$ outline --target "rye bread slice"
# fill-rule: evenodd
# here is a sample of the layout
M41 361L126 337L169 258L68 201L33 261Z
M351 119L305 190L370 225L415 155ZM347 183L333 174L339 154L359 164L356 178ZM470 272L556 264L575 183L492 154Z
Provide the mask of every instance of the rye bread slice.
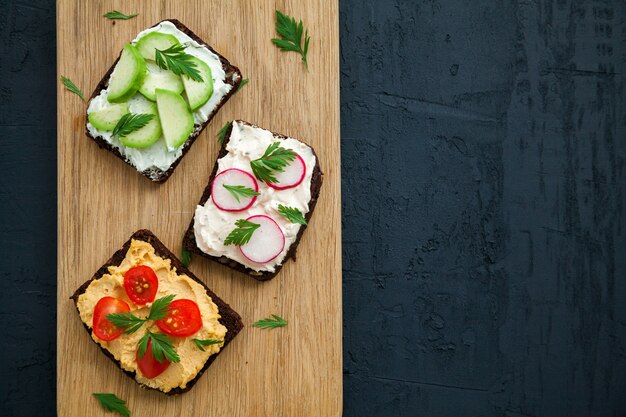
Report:
M193 131L182 147L182 153L165 172L155 167L140 173L152 181L158 183L163 183L167 181L177 166L200 134L209 123L218 111L230 98L237 91L242 79L242 75L239 69L230 63L227 59L217 52L209 45L188 28L179 21L175 19L166 19L152 26L153 28L163 22L170 22L176 26L178 30L184 33L192 39L205 47L218 56L226 75L226 83L234 86L219 102L206 121L200 125L195 125ZM111 152L119 158L136 169L118 150L101 136L93 136L85 126L86 135L97 143L98 146ZM109 78L121 56L121 51L119 56L105 74L96 87L89 100L90 101L101 93L101 91L107 88Z
M135 232L117 252L102 266L98 270L93 277L80 286L71 297L77 307L78 297L85 292L90 283L108 273L108 266L118 266L125 257L133 239L148 242L154 247L156 254L171 261L171 265L177 269L177 271L186 275L203 286L212 300L218 307L221 317L218 321L228 329L224 341L224 345L217 354L212 355L193 379L189 381L184 389L179 387L173 389L165 394L170 395L182 394L190 390L197 381L219 355L241 330L244 326L240 315L214 293L188 269L181 262L150 230L142 229ZM156 388L152 388L138 382L135 378L135 372L127 371L122 368L120 362L106 349L94 341L106 356L110 359L128 376L144 388L164 392ZM86 330L91 335L93 330L83 323Z
M218 257L207 254L198 247L195 237L194 230L195 214L186 232L183 241L183 246L189 251L248 275L259 281L265 281L274 278L280 271L285 263L290 259L296 259L297 248L307 225L302 225L299 230L295 240L289 248L287 253L281 264L276 266L275 272L263 271L256 271L236 261L225 256ZM321 170L318 157L313 148L311 148L316 159L316 163L313 169L310 188L311 198L309 202L309 211L305 217L308 224L316 206L323 180L323 174ZM225 149L230 139L232 131L232 122L225 133L223 142L219 152L211 175L205 188L198 205L203 205L207 202L211 195L211 185L217 173L218 167L218 160L223 157L229 152ZM255 127L259 126L240 120L234 120L238 123ZM285 135L272 132L275 138L286 139Z

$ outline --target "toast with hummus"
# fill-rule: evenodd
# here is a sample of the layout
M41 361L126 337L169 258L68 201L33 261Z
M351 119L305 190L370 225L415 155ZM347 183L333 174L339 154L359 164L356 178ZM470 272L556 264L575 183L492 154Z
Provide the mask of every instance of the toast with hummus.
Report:
M183 393L189 390L243 327L240 315L217 296L179 261L149 230L139 230L86 282L71 297L75 304L82 322L94 342L102 349L103 353L119 366L125 374L132 378L143 387L160 391L170 395Z
M176 19L164 20L141 32L129 43L124 46L120 55L96 87L89 101L87 112L86 134L97 143L99 147L107 149L152 181L162 183L166 181L199 135L226 101L233 95L242 81L241 71Z
M274 278L288 260L295 257L297 248L317 203L322 183L322 173L317 156L312 148L299 140L275 133L240 120L235 120L228 126L213 170L184 238L183 245L191 252L196 253L262 281Z

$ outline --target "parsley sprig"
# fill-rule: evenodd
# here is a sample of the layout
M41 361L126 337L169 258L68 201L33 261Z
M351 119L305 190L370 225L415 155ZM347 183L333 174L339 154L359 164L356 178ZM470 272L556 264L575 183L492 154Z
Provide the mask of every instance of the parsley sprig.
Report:
M190 253L184 245L184 237L183 239L183 243L181 249L181 261L185 267L188 267L191 261L191 255Z
M253 326L264 329L272 329L285 326L289 323L284 319L275 314L271 314L272 318L268 318L262 319L254 323Z
M249 242L255 230L259 228L261 224L254 223L244 219L240 219L235 222L237 228L233 229L224 241L224 245L228 246L229 245L241 246Z
M162 363L164 359L175 363L180 361L180 358L168 337L162 333L153 333L148 330L146 334L139 340L139 357L143 358L147 350L148 344L150 341L151 343L152 354L157 362Z
M291 223L298 224L306 225L307 221L301 211L296 208L290 207L285 206L279 203L278 210L280 215L288 219Z
M224 341L225 340L208 339L202 340L193 338L192 340L200 350L204 352L205 351L204 347L216 344L223 343Z
M308 34L308 30L306 30L305 35L304 44L302 43L303 27L302 21L296 22L295 18L285 15L276 9L276 31L282 38L273 38L272 41L281 51L294 51L300 53L303 62L308 72L307 54L310 38Z
M154 118L155 114L141 114L127 113L122 116L114 128L112 132L112 136L118 136L122 137L126 136L135 131L147 125L148 122Z
M185 51L186 45L172 45L172 46L164 50L155 49L155 62L161 69L170 70L177 75L184 75L198 82L202 82L203 80L197 68L192 55L186 53Z
M130 417L130 411L126 406L126 402L118 397L114 394L110 393L93 393L92 395L98 400L103 408L108 411L112 411L116 412L125 417Z
M237 201L240 202L240 197L251 197L258 196L261 194L250 188L240 185L233 185L223 184L223 187L226 188Z
M124 20L128 20L138 16L138 13L130 14L132 15L127 15L119 11L115 10L113 10L113 11L105 13L103 16L111 20L118 19Z
M106 317L113 325L121 329L124 329L124 334L131 334L137 331L146 322L150 320L160 320L166 317L168 312L168 307L175 297L174 293L155 300L152 305L149 313L146 318L141 318L130 312L108 314Z
M226 132L227 132L230 127L232 123L231 121L228 121L219 131L217 135L219 143L222 144L223 144L225 137Z
M61 74L60 78L66 89L75 94L77 94L84 102L84 95L80 89L68 78L62 75Z
M262 157L252 161L250 163L253 173L258 180L271 183L277 183L278 181L274 175L274 172L283 172L285 167L289 165L296 158L296 154L293 150L280 147L278 142L273 142L266 150Z

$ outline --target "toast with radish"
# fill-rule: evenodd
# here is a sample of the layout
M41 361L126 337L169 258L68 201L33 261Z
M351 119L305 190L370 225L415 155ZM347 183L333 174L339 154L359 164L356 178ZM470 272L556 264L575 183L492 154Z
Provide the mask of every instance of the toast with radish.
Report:
M99 83L90 98L87 113L86 135L97 143L99 147L107 149L152 181L162 183L166 181L199 135L221 107L237 90L242 78L239 70L180 22L174 19L164 20L141 32L130 42L123 47L121 54Z
M288 260L295 257L297 248L314 210L319 196L323 176L317 156L312 148L299 140L281 135L240 120L229 122L214 168L185 235L183 243L186 249L262 281L274 278Z

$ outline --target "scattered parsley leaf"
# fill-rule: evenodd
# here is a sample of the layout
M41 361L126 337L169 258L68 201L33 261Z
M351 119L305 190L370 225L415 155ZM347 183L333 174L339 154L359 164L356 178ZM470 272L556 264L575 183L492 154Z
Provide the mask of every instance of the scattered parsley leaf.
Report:
M173 345L167 336L162 333L153 333L148 330L146 334L139 340L139 357L141 358L146 354L148 343L151 342L152 354L157 362L162 363L164 359L175 363L181 361Z
M240 83L236 91L238 92L240 90L249 82L249 79L245 78L247 79L243 79Z
M164 50L155 49L155 60L157 65L161 68L166 70L168 69L177 75L184 75L198 82L202 82L203 80L196 67L196 64L193 60L193 56L184 52L186 45L172 45L172 46Z
M119 11L115 10L113 10L113 11L105 13L103 16L107 18L112 20L115 19L128 20L138 16L138 13L130 14L132 15L127 15Z
M84 101L84 95L80 89L68 78L62 75L61 74L60 78L66 89L76 94Z
M218 139L218 141L222 144L224 143L225 135L232 123L231 121L228 121L220 130L217 135Z
M258 196L261 194L250 188L240 185L233 185L223 184L223 187L226 188L237 201L240 202L240 196L245 197L249 197Z
M126 136L135 131L145 126L148 122L154 118L155 114L142 114L126 113L118 122L114 128L112 132L113 136L118 136L122 137Z
M308 72L307 54L310 38L308 34L308 29L305 33L304 46L302 43L303 25L302 21L296 22L295 18L285 15L276 9L276 31L282 38L273 38L272 41L281 51L294 51L300 53L303 62Z
M233 229L224 241L224 245L230 245L241 246L249 242L250 239L255 230L259 228L261 224L254 223L244 219L240 219L235 222L237 228Z
M171 294L164 297L157 299L153 302L151 307L150 312L146 320L160 320L166 317L168 313L169 306L175 297L175 294Z
M264 182L277 183L278 181L272 172L283 172L285 167L289 165L289 163L296 159L296 154L293 150L280 147L278 142L273 142L266 150L262 157L250 162L251 167L254 174L257 179Z
M272 313L272 318L266 318L258 321L253 324L253 326L264 329L273 329L278 327L282 327L286 326L288 322L284 319Z
M126 402L118 397L114 394L110 393L93 393L92 395L98 400L103 408L108 411L112 411L116 412L125 417L130 417L130 412L126 406Z
M191 255L189 251L185 248L184 243L183 244L181 248L181 261L185 267L188 267L191 261Z
M284 206L281 204L279 204L278 209L280 215L288 219L291 223L298 224L306 225L307 221L301 211L296 208Z
M173 300L175 296L174 294L170 294L170 295L157 299L152 303L149 314L146 318L141 318L130 312L116 313L108 314L106 317L112 324L121 329L124 329L124 334L131 334L137 331L147 320L159 320L164 318L167 314L169 305Z
M193 338L192 340L200 350L204 352L205 351L204 347L209 346L215 344L223 343L225 341L221 340L210 339L202 340Z

